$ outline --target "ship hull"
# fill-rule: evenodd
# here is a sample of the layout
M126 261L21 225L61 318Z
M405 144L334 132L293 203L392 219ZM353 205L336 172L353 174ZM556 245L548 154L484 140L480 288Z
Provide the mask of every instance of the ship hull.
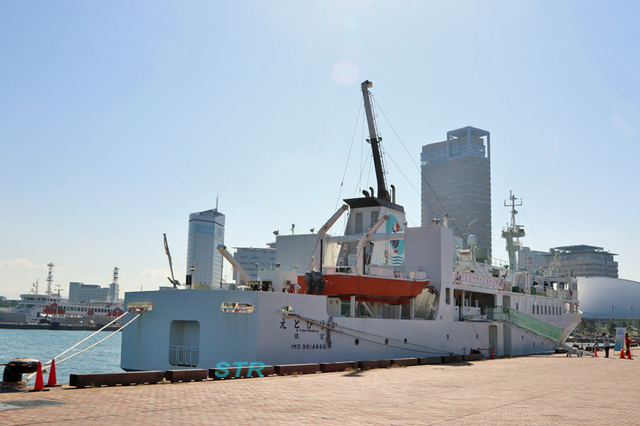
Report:
M221 362L226 364L259 362L269 365L372 360L413 357L431 357L468 354L472 349L481 349L485 355L489 355L489 348L494 348L496 356L554 352L558 343L500 321L447 321L441 320L358 318L327 315L328 298L323 296L266 292L177 290L127 293L125 303L140 302L153 303L153 311L145 312L123 331L121 367L125 370L166 370L180 368L216 368ZM222 307L236 304L251 307L252 311L242 310L232 312Z

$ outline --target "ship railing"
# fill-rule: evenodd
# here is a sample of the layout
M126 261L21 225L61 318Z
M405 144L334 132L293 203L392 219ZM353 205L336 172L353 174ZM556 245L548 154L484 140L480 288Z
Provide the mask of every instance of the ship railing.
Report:
M197 367L199 360L199 346L192 346L170 345L169 348L169 362L171 365L180 366Z
M522 312L506 307L495 307L486 310L487 315L487 319L497 321L503 321L517 326L518 327L550 339L557 342L561 342L563 339L563 329L538 319L522 313Z
M572 299L573 292L569 290L563 289L555 289L551 287L544 287L539 285L531 286L530 294L535 295L544 296L548 297L566 299Z

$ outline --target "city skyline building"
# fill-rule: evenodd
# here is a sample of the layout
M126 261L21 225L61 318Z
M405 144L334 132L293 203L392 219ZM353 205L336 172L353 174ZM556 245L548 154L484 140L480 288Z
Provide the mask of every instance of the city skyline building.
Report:
M557 257L561 269L570 271L573 276L590 277L603 277L618 278L618 263L613 258L618 254L611 253L600 247L585 245L572 245L551 248L548 253L544 255L545 262L543 263L543 267L548 267L555 262Z
M546 261L545 256L549 254L549 252L535 250L531 250L529 247L521 246L517 252L518 260L518 269L523 269L532 272L536 272L542 268L546 266Z
M187 251L187 285L193 285L204 284L213 288L220 288L223 271L223 258L217 249L218 245L224 244L224 237L225 215L219 212L216 206L215 209L189 214L188 244Z
M463 238L465 244L470 234L477 236L478 248L485 251L488 260L491 255L492 242L491 229L491 178L490 155L490 132L469 126L448 132L445 141L428 144L422 147L421 160L422 181L421 186L421 220L422 226L429 224L435 219L443 220L447 216L448 227L454 229L454 235Z
M119 297L118 290L118 286L115 282L106 287L102 287L96 284L86 284L79 282L69 282L69 302L74 303L108 302L116 303Z
M271 243L269 247L265 248L243 247L236 247L233 256L254 279L257 279L258 271L261 269L271 270L275 268L276 260L276 252L275 243ZM234 270L232 279L237 280L237 274Z
M611 253L600 247L585 245L573 245L571 246L562 246L549 249L547 252L531 250L529 247L522 247L518 252L519 269L524 269L533 272L540 270L548 270L552 267L557 267L562 271L577 277L599 277L618 278L618 263L613 258L618 254Z

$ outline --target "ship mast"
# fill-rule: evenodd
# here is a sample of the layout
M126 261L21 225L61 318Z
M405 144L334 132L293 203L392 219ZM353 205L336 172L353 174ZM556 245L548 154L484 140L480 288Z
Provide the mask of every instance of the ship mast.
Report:
M511 207L511 222L509 226L502 231L502 237L505 238L507 246L506 249L508 253L509 261L509 269L513 270L517 269L516 257L515 255L516 251L520 246L519 238L525 236L524 226L516 224L516 219L517 211L514 207L522 206L522 201L520 200L519 204L515 204L517 199L510 190L510 198L509 196L510 205L505 201L504 203L505 207ZM518 239L514 242L514 238Z
M367 79L361 85L363 93L365 110L367 119L370 137L369 141L371 145L377 181L377 198L383 199L387 201L391 201L391 198L386 188L386 184L380 150L380 142L382 138L377 135L376 125L371 103L371 95L368 89L374 85Z

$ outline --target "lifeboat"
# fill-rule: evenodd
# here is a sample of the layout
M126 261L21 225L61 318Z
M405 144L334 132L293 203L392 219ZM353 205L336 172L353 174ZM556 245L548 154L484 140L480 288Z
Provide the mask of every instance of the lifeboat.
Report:
M309 294L315 294L335 297L339 297L343 300L349 300L351 296L355 295L357 301L397 304L409 304L410 300L421 294L430 281L426 279L418 280L402 278L394 278L369 275L361 275L349 273L329 273L322 275L323 280L314 279L312 284L308 286L309 279L305 280L305 276L299 276L297 284Z

